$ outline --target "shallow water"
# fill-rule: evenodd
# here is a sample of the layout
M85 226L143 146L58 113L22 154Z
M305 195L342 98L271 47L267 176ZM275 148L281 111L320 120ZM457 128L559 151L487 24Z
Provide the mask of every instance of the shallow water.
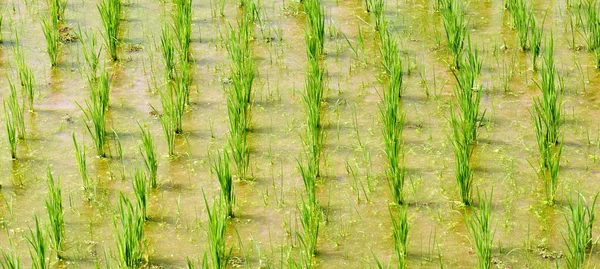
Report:
M160 107L161 60L156 44L162 23L169 20L171 5L155 1L129 1L123 8L121 62L107 65L111 75L111 104L107 126L118 134L124 150L126 178L122 180L115 142L111 135L109 159L97 159L78 106L88 98L87 82L77 67L81 57L79 43L63 44L58 68L50 69L38 16L47 12L44 1L2 3L4 18L0 76L14 76L15 69L11 47L17 30L28 63L34 70L38 92L34 113L26 113L27 138L18 145L19 160L10 160L5 132L0 132L0 166L2 179L0 214L6 233L0 233L0 248L8 250L10 236L25 267L31 265L25 235L35 213L47 224L44 202L46 165L61 179L66 226L65 260L54 262L53 268L92 268L95 261L104 264L104 252L115 253L113 223L119 191L132 195L131 180L134 167L143 165L138 151L139 133L138 122L149 126L159 155L159 188L151 192L149 219L146 225L149 264L158 268L184 268L186 257L199 261L206 250L206 215L202 191L209 197L218 194L218 180L210 171L209 152L223 147L228 128L223 81L228 78L229 61L221 39L227 26L240 16L235 1L227 1L224 18L212 18L210 1L194 1L192 42L194 76L191 109L184 114L184 134L176 139L177 158L169 159L160 124L149 105ZM553 31L557 68L565 80L564 143L557 207L544 205L544 189L531 165L539 158L530 112L533 96L541 95L534 82L538 75L531 69L531 55L517 50L516 32L511 29L501 1L472 1L467 7L472 37L483 60L482 82L484 89L481 108L486 110L486 120L475 150L475 186L481 191L494 192L493 220L495 224L494 262L501 268L551 268L564 266L565 205L577 190L589 197L600 189L598 157L600 153L598 78L593 55L583 50L572 50L564 1L533 1L537 18L548 12L544 36ZM324 178L318 182L318 194L325 216L319 236L317 261L320 268L359 268L375 266L372 253L386 263L394 257L388 209L390 198L384 176L384 162L379 115L381 71L377 35L360 0L337 1L323 0L327 16L326 63L328 74L325 114ZM303 187L296 161L302 153L301 136L305 117L302 100L306 62L304 36L305 21L299 4L293 1L263 0L265 32L256 28L253 48L257 70L250 141L252 182L236 182L236 217L229 222L227 245L233 247L234 262L246 259L250 267L287 267L287 256L298 253L295 231L299 230L297 207ZM464 218L469 212L460 206L454 175L454 162L448 120L454 79L447 63L450 59L439 14L433 10L433 1L388 1L386 16L392 21L407 71L402 105L406 116L405 141L410 225L408 257L410 268L473 268L477 261ZM67 27L98 30L101 25L95 1L70 0L66 9ZM94 201L85 200L74 156L71 133L86 144L90 176L98 182ZM356 46L359 26L364 36L365 50L355 57L342 33ZM589 261L591 269L600 263L598 252L594 250ZM347 172L346 163L357 170L358 183ZM0 79L0 87L7 89L6 79ZM140 51L127 49L139 45ZM579 36L576 44L585 45Z

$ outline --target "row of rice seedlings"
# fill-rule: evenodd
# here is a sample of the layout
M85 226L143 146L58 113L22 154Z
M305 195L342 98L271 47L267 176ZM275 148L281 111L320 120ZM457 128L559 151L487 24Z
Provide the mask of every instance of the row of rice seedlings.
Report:
M394 247L398 264L398 269L403 269L407 267L407 260L408 239L409 225L407 215L408 209L408 205L406 204L401 206L389 206L389 211L392 222L392 232L394 243ZM391 208L396 207L395 214Z
M114 220L114 224L116 240L119 267L131 269L138 268L144 263L145 247L144 230L143 228L145 220L143 214L138 207L133 205L129 199L121 192L119 196L118 215Z
M578 195L576 204L569 200L568 207L568 213L564 215L567 223L567 229L566 236L563 235L567 248L565 258L566 268L570 269L585 268L586 258L587 251L591 249L593 242L592 230L595 219L595 215L594 211L598 195L596 194L592 203L588 204L585 198L580 193Z
M52 67L56 67L58 58L59 36L58 22L59 18L58 9L51 4L50 15L42 17L42 29L45 37L46 43L47 52L49 56L50 62ZM52 0L51 3L55 3Z
M29 228L29 232L25 239L29 242L31 247L30 251L29 251L32 263L32 269L46 269L49 267L48 258L48 243L45 235L39 221L38 217L34 214L35 229Z
M105 46L108 50L110 57L112 61L117 61L118 59L117 51L119 42L118 37L118 31L120 23L121 8L122 8L121 0L102 0L97 7L99 11L104 31L103 38L104 36Z
M148 174L149 184L151 188L157 188L157 179L158 161L155 154L154 149L153 137L148 127L139 125L141 133L141 144L139 148L140 154L142 156L146 170Z
M460 67L460 63L465 46L467 34L467 27L465 17L464 4L462 0L458 0L454 1L450 1L441 11L443 23L449 48L452 55L454 68L458 69Z
M25 94L27 98L30 112L34 112L34 105L33 107L35 91L34 90L35 82L35 78L31 69L27 64L25 60L25 56L21 49L19 40L18 33L15 32L15 45L13 48L13 53L17 67L17 73L20 83L22 90Z
M473 178L470 157L472 153L472 145L476 142L478 134L478 129L486 112L480 113L479 110L482 88L478 81L481 70L481 63L478 56L477 49L471 46L470 38L468 38L468 46L467 53L461 62L460 67L460 72L453 72L458 85L454 89L454 97L457 103L457 109L451 106L450 119L452 130L452 134L451 138L455 157L455 175L461 200L466 205L470 205L472 201L472 188Z
M17 145L18 139L23 139L25 134L24 119L23 115L24 113L24 106L20 105L18 100L16 88L11 80L8 76L7 78L9 86L9 92L8 99L5 98L3 104L4 104L5 124L11 157L13 159L17 159Z
M134 191L136 202L136 206L138 211L144 219L147 219L148 189L149 184L148 179L145 172L140 168L136 167L132 183L132 187Z
M467 227L473 235L478 262L477 268L482 269L492 269L492 250L495 233L492 226L491 218L491 214L493 191L489 196L485 193L481 196L478 192L479 208L473 212L472 216L467 220Z
M547 42L541 69L541 81L537 85L542 93L542 97L533 97L534 102L532 115L534 121L537 141L540 154L540 170L539 174L541 179L545 184L547 200L551 205L555 202L558 179L558 173L562 151L562 144L559 140L561 136L560 130L562 123L561 117L562 109L562 90L556 84L556 79L559 79L554 62L553 45L552 35Z
M208 217L208 222L207 233L209 248L209 257L211 268L225 268L231 252L231 248L228 252L226 246L225 238L227 215L227 209L224 203L224 198L220 195L213 199L213 203L210 207L203 192L203 196ZM208 266L208 263L204 263L205 266Z
M404 114L401 110L400 98L403 85L403 80L402 63L399 57L396 57L396 61L391 67L390 80L382 95L382 103L379 108L381 117L383 124L384 150L387 161L386 172L386 176L390 189L394 203L399 204L404 204L403 189L405 177L404 154L404 150L402 138L402 133L404 126L404 122L405 118Z
M190 53L189 51L191 39L192 11L192 0L175 0L176 11L173 17L175 33L178 42L180 53L181 61L185 62L189 62Z
M253 83L255 76L255 68L250 41L252 30L251 17L246 10L243 19L239 21L237 30L230 26L228 34L229 41L226 47L232 62L231 67L231 74L232 86L228 91L227 103L230 131L229 142L238 179L247 179L247 175L249 167L249 153L247 141L248 131L251 120L251 112L253 97Z
M83 188L85 192L89 191L92 187L88 173L87 169L86 156L86 152L85 145L79 145L77 141L74 133L73 132L72 136L75 152L76 161L79 173L82 180Z
M64 209L62 203L62 198L60 182L60 177L55 181L49 166L47 169L47 178L48 196L45 201L48 214L49 222L50 241L59 259L61 258L60 254L63 249L63 244L65 231L64 226Z
M95 145L98 158L106 156L104 148L107 140L106 131L106 115L108 104L109 87L108 84L108 76L105 71L101 73L104 74L99 77L97 88L98 89L92 88L90 94L90 100L85 100L85 108L79 105L84 114L84 118L85 126Z
M226 212L227 217L233 217L233 207L235 204L235 195L234 190L233 179L231 170L230 159L227 148L226 146L222 153L216 152L216 158L211 158L212 163L211 167L213 171L217 176L220 185L221 191L221 195L224 205Z

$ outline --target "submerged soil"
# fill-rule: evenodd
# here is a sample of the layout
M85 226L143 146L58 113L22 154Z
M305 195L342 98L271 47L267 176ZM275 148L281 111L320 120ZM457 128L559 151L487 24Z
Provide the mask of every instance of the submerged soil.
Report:
M11 161L5 132L0 133L1 204L0 215L5 233L0 233L0 249L15 248L25 267L31 265L25 235L36 214L45 224L46 166L60 177L65 208L66 236L64 259L54 263L53 268L93 268L94 263L105 264L105 252L114 257L115 247L113 220L120 191L132 196L131 180L135 167L144 165L139 153L139 123L150 127L159 156L158 189L152 190L146 231L149 266L160 268L183 268L187 257L198 262L207 250L205 206L202 193L211 198L219 192L217 177L211 172L209 154L225 146L228 123L225 97L230 63L223 41L229 23L234 25L240 14L236 1L226 1L224 17L212 17L211 1L193 1L193 89L190 109L184 114L183 134L176 138L176 158L169 158L161 126L150 105L159 108L163 66L157 46L162 24L170 20L171 5L156 0L126 1L122 14L120 62L106 64L111 75L111 105L108 117L110 158L97 159L79 107L90 95L81 67L83 62L79 42L65 43L60 48L59 67L50 68L39 17L48 12L44 1L6 1L1 4L4 13L3 38L0 53L0 77L15 76L16 66L11 49L16 31L28 63L36 75L35 113L25 113L27 138L19 143L18 160ZM486 111L474 157L476 189L493 193L494 263L502 268L564 268L565 205L579 192L588 198L600 189L599 172L600 147L598 86L600 82L592 53L571 48L569 20L564 1L532 1L537 18L547 13L544 36L553 34L557 68L564 81L564 145L557 206L547 206L543 186L536 174L538 155L531 113L533 97L541 94L535 83L540 75L532 70L530 53L520 51L502 1L472 1L467 7L471 37L483 60L481 109ZM318 194L324 216L319 236L317 262L319 268L374 268L374 255L381 261L393 263L394 252L388 208L390 196L384 174L385 167L379 110L382 74L377 35L361 0L322 0L326 13L326 44L327 89L324 115L326 136L322 169L324 176L318 181ZM255 97L250 138L252 180L235 182L237 204L234 217L228 224L227 245L233 248L230 266L287 268L287 258L298 253L296 231L300 230L297 207L304 187L296 164L301 155L305 118L302 100L306 66L304 31L306 24L301 5L294 1L262 0L263 25L256 27L252 43L258 75L254 85ZM454 174L454 161L448 119L455 82L448 64L450 58L439 13L435 12L433 0L388 1L386 15L399 39L405 71L402 105L407 118L403 136L406 147L407 181L405 191L409 205L410 226L408 256L409 268L474 268L477 258L464 220L471 212L460 204ZM67 5L65 26L99 31L101 24L95 1L70 0ZM94 198L86 200L75 160L71 133L86 144L89 174L97 183ZM114 134L118 135L124 151L125 175L123 179ZM598 252L595 248L590 256L589 265L600 264ZM364 50L358 45L359 30L364 39ZM576 44L584 45L583 40L575 33ZM6 79L0 79L0 87L7 89ZM349 44L358 49L356 56Z

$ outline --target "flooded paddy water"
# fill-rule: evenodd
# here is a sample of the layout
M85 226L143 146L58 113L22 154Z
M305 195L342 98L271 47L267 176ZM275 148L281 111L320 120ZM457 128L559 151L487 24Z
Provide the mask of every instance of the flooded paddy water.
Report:
M35 77L35 112L24 111L26 138L18 142L16 161L11 158L6 132L0 132L0 223L0 250L17 254L25 268L32 265L28 235L36 214L44 227L48 226L46 171L49 166L62 189L65 235L60 260L49 250L49 268L117 267L115 223L121 191L133 200L132 180L136 167L145 167L140 152L140 125L149 126L158 158L157 188L149 189L148 218L143 226L145 237L144 268L187 268L187 258L199 267L208 250L206 194L209 205L219 192L219 182L211 167L211 157L228 143L229 126L226 91L231 87L231 61L226 48L228 25L235 27L243 15L238 1L224 0L223 16L219 16L219 0L192 0L190 103L182 117L183 132L175 137L175 156L169 157L161 123L152 107L162 112L160 90L165 87L160 46L161 26L172 21L173 1L123 0L119 33L119 61L109 61L105 47L100 58L110 77L110 107L106 114L107 158L98 158L81 108L90 96L80 41L60 43L57 67L50 67L40 17L48 14L48 4L42 0L0 1L3 17L0 56L0 84L2 99L9 95L7 77L18 84L14 49L18 32L19 45ZM531 53L519 50L517 35L503 1L466 1L465 10L469 32L482 63L480 81L482 88L480 111L485 111L471 158L474 191L493 193L491 213L494 230L491 268L566 268L567 205L581 193L589 202L600 189L600 115L598 93L600 78L593 52L587 52L582 34L570 28L570 10L564 1L527 1L537 18L545 17L543 38L553 37L556 70L564 82L562 141L563 146L556 203L548 205L543 184L537 173L539 155L532 112L534 96L540 96L540 73L532 68ZM313 267L320 268L376 268L376 261L397 266L389 207L393 203L385 172L386 167L380 107L385 78L374 19L361 0L320 0L325 12L325 44L322 62L326 70L322 115L324 135L320 174L315 187L322 215ZM303 95L307 66L305 41L306 21L302 3L291 0L258 0L260 21L255 22L251 44L256 74L253 85L252 118L249 129L249 180L234 179L235 198L234 217L227 219L225 245L231 252L226 268L291 268L300 253L300 206L305 187L297 163L303 159L306 116ZM397 37L404 74L401 108L406 117L402 135L406 173L404 192L409 226L406 262L409 268L477 268L477 254L467 222L473 210L461 203L456 181L450 114L456 82L440 13L434 0L387 0L385 13L391 33ZM61 29L74 36L78 28L95 33L101 42L102 25L96 1L68 0ZM84 192L75 156L72 134L85 146L92 190ZM600 230L596 224L592 230L594 244L586 259L587 269L600 266L597 240ZM117 136L123 150L123 160L119 159Z

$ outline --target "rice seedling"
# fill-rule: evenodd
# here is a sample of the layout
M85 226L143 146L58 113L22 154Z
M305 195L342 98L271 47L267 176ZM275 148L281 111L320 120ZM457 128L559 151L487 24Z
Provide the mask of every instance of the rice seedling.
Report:
M75 155L79 173L82 179L83 187L84 191L88 191L91 187L89 178L87 170L86 157L86 152L84 144L80 146L77 142L76 138L74 133L72 133L72 138L75 150Z
M470 205L472 201L472 189L473 179L472 170L469 163L469 158L471 154L471 149L468 140L468 134L465 133L465 124L461 116L457 115L453 108L451 107L450 119L453 130L452 139L451 137L455 159L455 175L462 203L466 205Z
M29 251L32 262L32 269L46 269L50 267L47 260L47 240L40 225L39 220L36 215L34 215L35 225L35 229L33 230L29 227L29 232L25 239L29 242L31 248Z
M119 136L115 130L113 128L114 141L115 139L116 144L116 148L118 159L120 163L120 168L121 180L125 180L125 166L123 150L122 144Z
M172 34L167 25L166 25L161 28L160 45L160 49L164 64L165 75L165 79L166 83L170 83L170 82L174 81L176 72L175 67L175 48L173 42L173 38Z
M95 90L92 87L92 95L97 96L98 101L100 104L101 108L105 111L107 111L109 107L110 103L110 85L108 76L108 72L105 70L101 70L99 75L97 78L97 82Z
M391 66L390 80L389 84L382 93L382 103L379 108L381 117L383 124L384 150L387 159L386 176L390 189L394 203L400 204L404 203L403 190L405 176L404 159L404 154L402 138L402 132L404 125L405 116L400 109L400 98L402 90L402 64L399 59L395 64Z
M482 269L488 269L492 268L492 249L495 232L492 227L491 218L491 214L493 191L492 191L489 196L485 193L481 196L478 192L479 207L467 221L467 226L473 235L475 246L475 250L478 260L478 264L477 268Z
M367 11L372 13L375 18L375 29L376 31L380 31L385 24L385 1L381 0L366 0L367 6Z
M451 3L442 10L441 10L444 28L445 28L446 36L449 48L453 58L454 66L457 70L460 66L460 62L462 58L462 54L464 50L465 40L468 34L466 26L466 22L464 16L464 7L462 1L450 1Z
M62 245L64 238L65 233L63 215L64 217L64 209L62 203L62 198L60 182L60 177L55 181L49 166L47 169L47 178L48 196L45 201L46 206L48 214L49 221L50 241L53 247L56 252L58 258L60 259L60 253L62 250Z
M299 160L298 165L302 179L304 184L306 196L306 200L311 204L317 206L316 191L316 184L317 174L316 167L309 162L305 167Z
M7 76L7 81L9 85L9 91L8 100L5 100L5 112L7 107L10 114L11 124L16 130L17 138L20 140L24 140L26 132L25 130L24 115L24 105L20 104L18 98L16 88L11 79Z
M27 96L29 107L29 111L33 113L34 109L33 105L35 92L34 93L35 78L31 69L25 62L25 56L21 49L18 34L15 30L15 45L13 48L13 53L17 67L17 72L20 83L23 90Z
M141 144L139 148L140 154L142 156L148 176L151 189L157 187L157 177L158 161L155 155L154 148L153 138L148 127L146 126L142 126L138 124L141 132Z
M324 13L324 9L321 5L320 0L305 0L303 2L304 10L306 14L306 18L308 27L307 31L305 32L307 45L307 49L311 50L310 54L316 57L320 57L324 50L324 34L325 36L324 23L325 17Z
M58 52L59 40L58 21L57 15L53 14L52 15L43 17L42 20L42 28L46 41L46 46L52 68L57 65Z
M50 10L54 17L55 15L56 17L57 21L61 21L65 19L64 13L67 4L67 0L50 0L49 2L49 6Z
M173 118L174 110L173 106L172 93L171 91L161 91L161 102L163 110L162 114L159 113L157 109L151 106L156 115L158 115L166 142L167 142L168 154L170 157L174 156L175 138L175 134L176 124Z
M16 160L17 156L17 133L15 120L14 120L9 108L8 107L8 101L4 100L3 104L4 104L5 126L7 137L9 144L9 149L11 156L12 160Z
M387 75L391 75L393 66L396 65L401 65L401 60L399 57L398 42L397 37L393 35L386 29L379 31L380 45L379 49L382 59L382 65Z
M118 40L118 31L120 23L121 5L121 0L102 0L97 6L102 22L105 31L103 35L104 36L105 46L108 50L110 57L113 62L118 60L117 50L119 41Z
M512 24L513 28L517 31L519 46L522 51L526 51L528 48L529 31L531 21L529 18L530 13L526 1L522 0L510 0L507 7L511 13L512 19Z
M99 60L102 49L102 47L97 44L97 39L95 33L91 31L82 32L81 28L78 28L77 36L80 42L81 46L81 50L88 69L88 73L90 74L90 77L96 79L99 67Z
M13 247L12 243L11 241L11 246L10 248L11 250L7 252L2 251L2 257L0 260L0 268L5 269L20 269L22 268L20 260Z
M203 196L208 216L208 226L207 231L209 247L209 259L213 268L223 268L226 266L230 253L227 252L225 238L227 214L227 210L223 204L223 197L219 195L213 201L212 207L208 205L206 197L203 192Z
M106 112L108 104L108 93L109 87L106 73L104 71L100 78L97 89L92 89L90 95L90 100L85 100L85 108L78 104L78 105L84 114L84 124L95 145L98 158L99 157L106 157L104 147L106 143Z
M192 78L193 76L189 73L191 72L190 67L190 62L181 60L179 63L180 74L177 78L176 85L176 94L178 99L177 104L182 112L190 105L190 87L192 83ZM179 130L180 134L182 130Z
M593 241L592 232L595 219L594 211L598 195L596 194L592 203L588 204L583 195L578 194L576 204L569 200L568 207L568 213L564 215L567 223L567 228L566 237L563 233L563 238L567 247L565 258L566 269L585 268L587 250L592 246Z
M222 153L217 152L216 158L212 158L212 164L211 166L213 171L217 176L221 189L221 196L223 199L225 209L228 217L233 217L233 208L235 201L235 197L234 188L231 171L230 164L229 154L227 148L225 148Z
M309 200L306 200L302 195L302 200L299 206L298 210L300 214L300 221L302 229L302 232L297 232L297 236L300 243L302 253L301 255L303 262L308 266L304 268L313 268L315 263L314 260L314 256L316 253L316 249L321 218L321 212L317 205Z
M529 16L530 20L531 32L531 37L529 41L529 47L531 51L532 55L532 60L533 70L537 70L537 59L541 51L541 45L543 29L543 25L545 20L545 18L539 26L532 12L531 11Z
M189 62L190 53L189 50L191 39L192 12L192 0L175 0L176 11L173 17L175 33L178 42L179 48L179 53L182 62Z
M470 37L467 40L468 47L466 51L465 59L460 64L461 70L460 72L452 71L458 85L459 86L454 88L454 95L458 105L461 123L461 131L464 133L466 145L476 143L478 132L478 128L485 115L485 111L482 113L479 112L481 97L482 86L478 82L478 78L481 72L481 62L479 58L477 49L472 47L471 44Z
M130 200L122 193L120 193L119 198L118 213L118 217L115 217L114 222L119 267L131 269L138 268L144 263L145 244L144 239L144 218L137 208L133 206Z
M583 32L583 36L586 42L588 52L589 51L596 51L600 43L600 28L598 24L599 20L598 15L598 6L596 0L591 0L589 1L582 1L583 6L579 11L579 23L582 24ZM585 16L585 23L583 22L583 18L581 18L581 9L582 9Z
M388 208L392 222L392 233L394 241L394 247L396 255L398 262L398 268L402 269L407 267L407 260L406 262L408 245L407 241L408 239L409 225L407 217L408 205L404 204L406 205L400 206L396 206L396 213L394 213L391 205Z
M135 168L134 178L132 182L132 186L135 194L137 210L141 215L143 219L147 219L147 215L148 193L147 187L149 184L145 172L139 168Z

